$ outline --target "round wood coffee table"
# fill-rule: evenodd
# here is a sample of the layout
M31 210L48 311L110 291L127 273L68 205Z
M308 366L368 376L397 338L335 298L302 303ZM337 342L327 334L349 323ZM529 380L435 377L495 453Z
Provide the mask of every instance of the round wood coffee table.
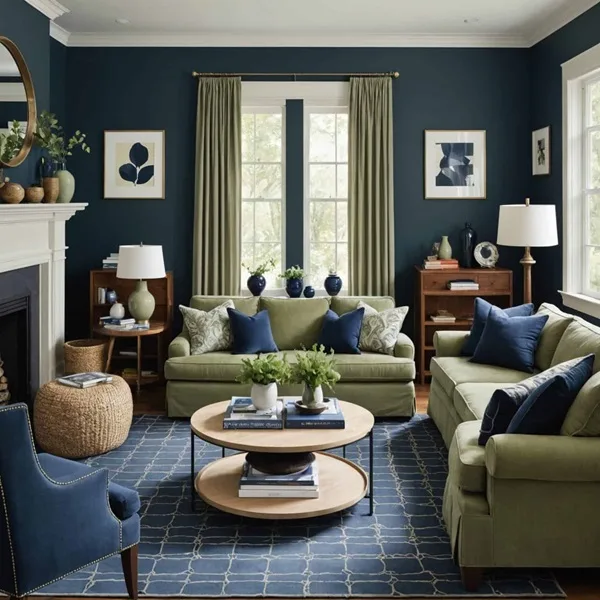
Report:
M364 408L347 402L339 401L345 419L346 429L223 430L223 416L230 401L224 401L203 408L195 412L191 419L191 466L192 486L206 503L228 513L260 519L294 519L314 517L340 511L357 503L369 493L371 515L373 510L373 415ZM319 497L314 499L292 498L238 498L239 481L245 459L245 452L276 453L292 453L315 452L319 470ZM216 460L205 467L196 475L194 464L194 444L196 436L210 443L243 452ZM321 451L342 447L355 442L369 436L369 475L359 466L348 460Z

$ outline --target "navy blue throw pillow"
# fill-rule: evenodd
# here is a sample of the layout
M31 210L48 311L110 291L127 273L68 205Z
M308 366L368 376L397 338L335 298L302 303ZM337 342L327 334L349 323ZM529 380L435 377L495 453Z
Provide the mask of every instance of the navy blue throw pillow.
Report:
M325 346L327 352L333 351L339 354L359 354L361 353L358 347L364 312L365 308L360 308L339 316L334 311L330 310L325 314L322 330L317 344Z
M492 309L501 310L507 317L524 317L531 316L534 311L534 304L525 304L505 309L500 309L480 297L476 297L474 303L474 317L470 333L463 345L461 352L462 356L471 356L473 355L483 333L487 319Z
M278 352L278 348L274 340L271 328L269 314L267 310L260 311L255 316L249 316L235 309L228 308L227 311L229 315L231 328L233 339L232 354L248 354Z
M542 330L548 319L547 315L524 317L508 317L499 309L493 308L488 316L484 330L471 361L477 363L488 364L532 373L534 369L535 352L537 348Z
M589 355L581 360L577 365L566 371L553 377L533 391L518 410L508 426L507 433L514 433L540 435L558 435L569 410L580 390L593 373L594 355Z

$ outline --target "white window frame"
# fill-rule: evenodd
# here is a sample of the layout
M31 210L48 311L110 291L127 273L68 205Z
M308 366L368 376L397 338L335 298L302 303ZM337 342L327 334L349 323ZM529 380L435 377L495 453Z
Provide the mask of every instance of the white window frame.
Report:
M587 168L585 164L587 137L588 129L585 120L588 109L585 105L587 85L594 81L600 80L600 43L562 65L563 101L563 288L560 292L565 306L600 319L600 295L586 288L587 241L587 209L585 205L590 191L587 187Z
M281 263L284 269L286 252L286 135L286 121L285 100L283 105L272 104L267 106L242 106L242 114L281 114L282 118L282 135L281 162L273 163L260 163L263 164L281 164L282 172L281 222L282 231L281 234ZM244 279L242 274L241 277L242 295L252 295L244 285ZM264 291L274 292L278 295L281 290L277 285L273 288L268 288ZM271 199L264 199L263 201L276 201ZM242 164L251 164L242 162ZM242 197L242 203L245 201Z
M336 203L341 200L348 202L348 198L335 198L311 199L310 194L310 114L348 114L349 108L346 101L346 106L338 104L334 106L304 106L304 154L304 189L303 212L304 216L303 245L303 253L304 263L309 269L310 261L310 248L311 244L310 225L310 204L311 200ZM316 282L312 279L312 275L309 273L310 282L315 289L317 295L327 296L324 286L324 282ZM339 295L348 295L349 281L343 281L344 286ZM342 163L336 162L324 162L319 164L330 164L337 165ZM337 233L337 209L336 211L336 231ZM338 244L336 232L336 246ZM350 244L348 239L345 244ZM336 148L337 146L337 136L336 138Z

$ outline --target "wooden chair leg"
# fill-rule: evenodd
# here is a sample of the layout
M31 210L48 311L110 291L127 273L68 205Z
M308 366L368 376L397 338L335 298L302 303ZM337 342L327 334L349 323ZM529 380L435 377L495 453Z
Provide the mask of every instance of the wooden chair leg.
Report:
M470 592L475 592L479 588L483 581L483 568L475 567L460 567L462 583L466 590Z
M121 558L124 577L129 597L133 600L137 600L138 596L138 544L121 553Z

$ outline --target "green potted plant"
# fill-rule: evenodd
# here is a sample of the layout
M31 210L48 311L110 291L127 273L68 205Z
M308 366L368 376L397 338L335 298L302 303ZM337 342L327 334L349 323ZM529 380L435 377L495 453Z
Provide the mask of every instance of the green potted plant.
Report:
M318 407L323 405L323 393L322 386L325 385L332 389L334 385L338 382L341 376L335 369L334 352L329 353L325 352L324 346L315 344L310 350L296 353L296 362L291 368L291 382L304 384L304 389L302 397L302 403L308 407Z
M43 185L46 196L46 202L70 202L74 196L75 188L75 178L66 168L67 157L72 156L74 148L80 147L83 152L88 154L92 151L86 141L86 135L77 129L74 135L67 139L63 129L55 115L47 111L43 111L38 118L34 138L36 145L45 150L52 162L49 171L43 179Z
M235 381L246 384L252 384L251 393L252 402L257 410L271 410L276 407L278 394L277 389L277 385L289 381L291 374L290 364L286 360L279 358L278 354L267 354L254 359L242 359L242 368L240 374Z
M286 280L286 292L290 298L300 298L304 285L303 280L306 274L304 270L299 265L295 265L286 269L280 276Z
M260 296L266 287L266 281L264 274L274 269L275 267L275 259L271 259L259 264L256 268L251 268L242 262L242 267L248 270L249 276L247 283L248 290L252 293L253 296Z

